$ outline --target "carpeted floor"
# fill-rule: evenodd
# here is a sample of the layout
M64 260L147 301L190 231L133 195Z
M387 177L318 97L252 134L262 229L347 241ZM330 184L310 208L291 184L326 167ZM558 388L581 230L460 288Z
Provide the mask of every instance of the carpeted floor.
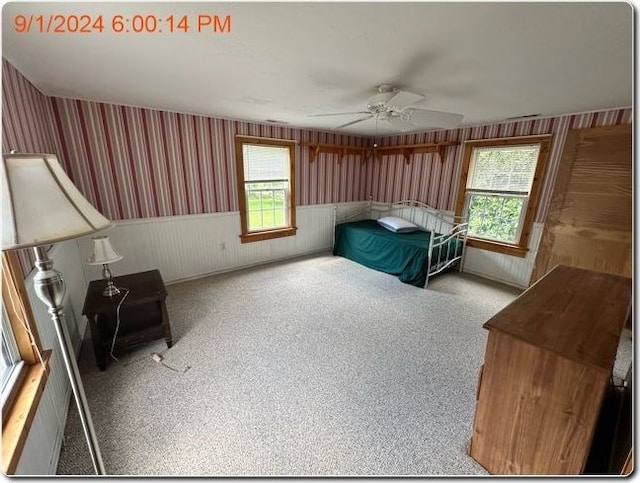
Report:
M431 280L428 290L416 288L342 258L321 255L206 278L169 286L167 302L175 345L169 350L161 340L124 355L102 372L97 369L89 341L84 342L79 363L107 473L122 475L298 476L305 475L481 475L486 473L466 452L473 420L478 370L482 360L487 336L481 324L518 296L517 290L453 271ZM58 470L63 475L93 474L75 406L71 403ZM152 352L162 353L165 365L152 361Z

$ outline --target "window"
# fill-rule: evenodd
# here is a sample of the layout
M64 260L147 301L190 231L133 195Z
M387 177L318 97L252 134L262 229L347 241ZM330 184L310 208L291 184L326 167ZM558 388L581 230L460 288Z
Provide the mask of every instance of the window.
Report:
M14 474L16 469L47 380L51 351L42 351L41 345L26 291L19 262L15 252L4 252L2 256L2 302L3 308L2 335L2 471L6 474Z
M484 140L466 141L463 159L463 170L457 199L456 214L466 217L469 223L468 237L470 246L525 257L527 250L528 239L535 214L549 152L550 135Z
M294 141L279 140L253 137L236 136L236 154L239 202L242 232L240 236L242 243L295 235L295 195L293 182L294 176Z
M16 392L14 389L18 387L21 377L22 369L24 365L11 328L4 305L2 308L2 328L1 332L2 352L2 356L0 361L1 394L3 420Z

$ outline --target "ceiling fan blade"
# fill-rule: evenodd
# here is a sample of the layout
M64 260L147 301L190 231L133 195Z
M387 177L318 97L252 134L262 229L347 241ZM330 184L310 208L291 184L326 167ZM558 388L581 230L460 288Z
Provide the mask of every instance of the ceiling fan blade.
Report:
M386 119L389 123L392 126L396 129L403 132L410 132L419 128L415 125L403 120L400 116L395 117L390 117Z
M406 91L399 91L386 103L387 107L394 111L399 111L423 99L425 95L417 94L412 92Z
M334 116L345 115L366 114L370 114L370 112L368 111L359 111L357 112L349 112L335 113L315 114L307 115L307 117L317 117Z
M373 117L375 117L373 115L369 115L369 116L352 121L342 125L338 126L332 129L338 129L350 126L359 122L364 121Z
M433 127L434 128L454 128L460 124L464 116L460 114L445 112L420 109L408 108L401 112L401 119L404 121L412 124L419 128Z

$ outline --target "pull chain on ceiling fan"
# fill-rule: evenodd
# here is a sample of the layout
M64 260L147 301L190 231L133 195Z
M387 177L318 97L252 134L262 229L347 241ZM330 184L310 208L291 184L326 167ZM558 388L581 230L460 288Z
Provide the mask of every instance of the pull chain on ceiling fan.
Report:
M377 136L378 128L379 114L376 114L375 123L374 140L373 147L376 148L378 147L376 140Z

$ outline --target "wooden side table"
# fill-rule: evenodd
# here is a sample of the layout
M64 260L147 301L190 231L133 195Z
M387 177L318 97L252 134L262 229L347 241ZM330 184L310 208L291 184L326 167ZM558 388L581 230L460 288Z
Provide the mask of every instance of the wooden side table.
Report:
M159 270L152 270L113 278L114 283L118 288L130 290L120 308L120 321L113 350L115 354L163 337L168 347L172 347L172 336L165 301L167 292ZM102 295L106 280L95 280L89 283L82 314L87 315L97 364L100 370L105 370L117 325L117 311L118 305L127 292L122 289L120 294L110 298Z

